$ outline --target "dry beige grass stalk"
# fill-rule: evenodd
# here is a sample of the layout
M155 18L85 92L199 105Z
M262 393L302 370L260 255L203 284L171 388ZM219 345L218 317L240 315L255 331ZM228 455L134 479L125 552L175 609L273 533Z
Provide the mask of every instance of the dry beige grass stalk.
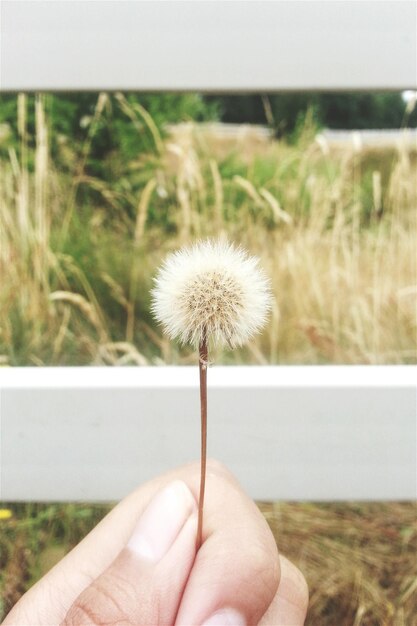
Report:
M266 332L247 349L216 355L217 362L324 363L416 363L416 153L404 143L387 155L351 145L334 150L321 142L302 137L300 147L267 140L248 157L249 143L239 170L228 163L223 142L191 124L164 143L145 112L134 109L121 94L117 98L122 110L139 125L145 124L154 138L158 155L139 193L132 197L132 220L120 207L120 192L106 182L85 174L86 157L108 99L101 93L72 183L56 172L48 152L48 128L44 96L36 98L34 149L29 145L27 96L18 97L18 128L21 145L18 154L11 149L8 160L0 160L0 268L3 278L0 293L0 352L4 361L14 363L46 362L59 363L82 354L82 362L95 362L101 343L126 341L152 362L193 362L191 354L166 347L157 328L150 329L142 318L144 291L150 288L150 278L166 253L195 237L225 235L259 256L273 281L275 308ZM82 216L77 193L80 184L99 192L102 202L83 226L99 265L93 275L84 271L70 251L63 252L61 244L77 213ZM55 290L80 295L95 313L94 325L79 305L48 298ZM157 215L166 201L169 219L178 229L167 234ZM118 321L109 316L109 301L117 303L121 310ZM25 348L16 353L16 333L25 337ZM107 287L107 297L96 288L98 280ZM124 269L113 272L122 253ZM364 200L365 184L369 186L368 199ZM30 158L35 165L32 173L29 167Z

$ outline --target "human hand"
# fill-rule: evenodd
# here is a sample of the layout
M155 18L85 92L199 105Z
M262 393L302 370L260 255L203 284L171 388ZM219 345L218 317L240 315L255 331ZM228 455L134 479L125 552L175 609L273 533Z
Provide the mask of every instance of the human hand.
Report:
M242 490L228 470L213 460L208 464L204 515L203 544L196 555L197 499L199 483L199 465L193 464L176 469L143 485L123 500L91 531L87 537L23 596L3 622L3 626L100 626L109 624L121 626L244 626L303 626L308 600L307 586L302 575L294 565L278 554L274 538L265 520L254 503Z

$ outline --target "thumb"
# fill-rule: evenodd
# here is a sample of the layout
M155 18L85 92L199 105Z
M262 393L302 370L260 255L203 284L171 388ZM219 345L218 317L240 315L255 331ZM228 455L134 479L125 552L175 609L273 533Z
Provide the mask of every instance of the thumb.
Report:
M143 513L128 543L112 564L79 595L70 608L61 626L98 626L104 624L123 624L123 626L153 626L166 625L174 623L184 589L195 558L195 544L197 520L195 499L184 482L176 480L157 493Z

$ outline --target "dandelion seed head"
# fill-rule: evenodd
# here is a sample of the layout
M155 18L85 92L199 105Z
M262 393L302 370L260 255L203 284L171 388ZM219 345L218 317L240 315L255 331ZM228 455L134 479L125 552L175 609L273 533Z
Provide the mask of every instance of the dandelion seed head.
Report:
M204 337L219 345L240 346L261 329L265 322L271 306L271 294L269 281L265 274L258 266L258 259L250 256L241 248L235 248L232 244L222 241L205 240L169 255L160 269L155 281L156 285L152 292L152 312L170 338L177 338L183 343L190 343L198 346Z

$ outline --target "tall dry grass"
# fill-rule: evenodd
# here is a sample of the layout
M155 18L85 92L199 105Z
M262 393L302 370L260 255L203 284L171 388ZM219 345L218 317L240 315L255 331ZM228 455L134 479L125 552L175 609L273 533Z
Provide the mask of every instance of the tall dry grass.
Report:
M417 546L416 508L414 503L342 503L325 504L309 503L261 503L260 507L270 526L282 553L296 563L305 576L309 586L310 598L306 626L413 626L417 612L416 552Z
M265 332L242 351L217 353L216 362L287 363L416 363L416 151L405 144L383 153L353 145L332 149L307 126L297 145L239 135L236 143L218 140L192 123L164 140L147 112L130 105L121 93L114 99L132 122L132 133L139 122L147 128L156 146L153 154L141 155L126 166L127 177L140 174L144 179L138 189L124 193L114 182L91 177L87 167L88 155L108 96L100 94L90 131L71 176L61 171L51 160L48 122L42 94L35 98L35 146L30 145L27 129L28 101L24 94L18 96L18 129L21 146L0 163L0 359L7 364L109 364L188 363L195 358L190 351L168 343L149 315L149 293L152 277L164 254L201 236L223 236L243 245L260 257L272 280L275 299L270 322Z

